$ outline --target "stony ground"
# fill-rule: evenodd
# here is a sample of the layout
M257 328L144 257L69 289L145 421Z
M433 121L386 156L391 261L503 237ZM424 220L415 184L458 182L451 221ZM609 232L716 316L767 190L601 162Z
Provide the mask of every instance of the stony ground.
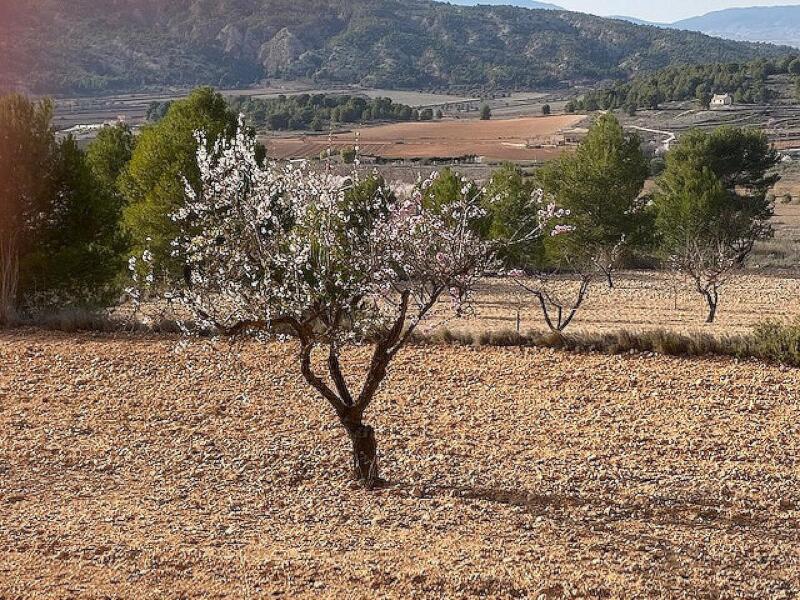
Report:
M788 321L800 317L800 276L786 274L774 275L748 272L735 276L721 291L718 315L714 324L705 324L708 309L703 297L696 292L689 281L670 273L652 272L623 272L616 275L614 288L610 290L604 280L595 279L583 304L567 332L616 332L622 330L633 332L664 329L685 333L698 331L720 336L749 333L758 324L766 320ZM521 332L547 329L537 299L508 278L484 279L475 296L475 317L467 320L452 319L446 323L451 330L474 332L512 330L516 327L517 310L519 310ZM547 285L569 303L573 303L580 285L577 276L564 276ZM439 310L441 318L430 322L435 326L453 314L449 304L443 301ZM529 281L533 288L538 287L533 279Z
M377 430L388 488L370 494L351 485L347 479L348 447L328 408L301 384L289 345L235 347L198 342L176 353L176 340L27 332L0 333L0 598L515 598L791 598L800 595L800 374L797 370L719 359L692 361L650 356L573 355L543 350L414 347L402 353L370 416ZM367 351L355 351L346 361L351 372Z

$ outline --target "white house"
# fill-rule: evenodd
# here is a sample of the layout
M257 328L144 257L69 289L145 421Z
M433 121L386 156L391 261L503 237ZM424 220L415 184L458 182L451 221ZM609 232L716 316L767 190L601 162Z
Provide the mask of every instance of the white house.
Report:
M713 98L711 99L710 106L711 109L719 109L733 106L733 97L729 94L725 94L714 94Z

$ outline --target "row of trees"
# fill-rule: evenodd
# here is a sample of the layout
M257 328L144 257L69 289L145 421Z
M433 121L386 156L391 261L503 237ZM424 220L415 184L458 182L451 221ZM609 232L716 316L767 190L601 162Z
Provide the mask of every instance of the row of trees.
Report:
M7 323L18 311L29 312L73 305L105 306L116 300L128 282L124 268L131 253L152 247L163 259L165 271L179 269L170 257L175 228L169 215L182 204L186 185L199 187L200 176L195 157L197 149L196 130L206 131L210 144L220 137L230 138L237 129L237 118L220 95L207 88L198 89L185 100L173 103L162 121L144 128L136 137L126 125L102 128L96 139L83 150L72 136L57 140L52 124L52 105L49 101L33 102L19 95L0 97L0 199L0 323ZM261 161L265 157L264 147L256 146Z
M649 170L637 136L625 133L613 116L601 115L577 152L550 163L529 179L511 165L497 170L481 194L482 204L496 217L482 234L496 237L533 218L523 213L536 189L570 212L567 225L575 231L569 236L541 239L502 250L506 269L539 275L538 293L548 324L559 330L567 326L596 274L613 286L613 271L626 257L658 254L665 262L689 275L709 303L709 321L715 319L720 287L732 271L741 266L757 240L770 235L771 204L766 192L777 180L770 172L778 159L762 134L728 127L712 133L692 132L683 137L677 149L670 154L654 195L641 194ZM71 137L57 142L51 125L52 111L49 102L32 103L16 95L2 99L3 143L0 156L8 167L2 173L3 206L0 292L3 320L7 320L15 307L26 309L73 303L96 306L110 301L124 287L119 273L128 256L147 250L154 256L160 278L182 273L183 263L173 255L177 226L170 216L183 205L186 185L198 191L202 179L194 156L198 148L195 131L206 131L206 144L233 137L238 119L223 97L208 88L200 88L183 101L172 103L161 120L144 128L136 139L125 125L104 128L84 152ZM580 292L574 301L548 291L547 280L564 271L582 273ZM434 185L450 195L462 186L457 175L445 169ZM265 148L255 145L259 162L265 159Z
M282 96L272 99L263 99L248 97L238 97L231 100L231 109L237 113L245 115L248 123L259 129L280 130L303 130L322 131L334 124L371 122L376 121L408 121L431 120L438 115L431 109L417 110L408 105L395 103L389 98L380 97L371 99L360 96L315 94L302 94L293 96Z
M379 97L371 99L361 96L321 94L298 94L291 96L280 95L276 98L265 99L248 96L237 96L229 100L230 109L235 113L244 115L248 124L259 130L288 131L305 130L320 132L338 124L375 122L380 121L429 121L442 118L444 113L439 109L426 108L419 110L405 104L395 103L389 98ZM174 101L151 102L146 114L148 122L156 122L166 117Z
M756 242L772 235L770 220L774 210L768 193L779 177L773 172L779 158L762 132L725 127L712 132L694 131L685 135L676 149L668 155L664 171L657 179L654 193L642 193L649 169L637 135L625 132L614 116L607 114L598 118L578 150L546 165L527 181L516 167L508 166L496 172L486 187L486 206L493 218L489 234L507 232L530 219L525 201L531 194L542 193L567 212L563 225L572 230L569 235L537 239L534 243L507 249L503 255L505 267L517 276L519 283L540 301L546 323L559 332L569 325L597 276L603 277L611 288L614 284L614 272L626 258L650 254L690 278L697 292L705 298L709 307L707 322L713 322L718 308L720 288L744 263ZM580 275L574 295L559 293L552 285L564 271ZM522 275L535 276L535 283Z
M62 304L67 297L80 297L87 303L102 304L110 301L114 291L113 280L120 272L127 243L120 223L124 202L116 187L116 178L131 156L132 136L127 129L104 130L87 151L82 151L72 137L57 141L52 125L52 104L48 101L32 102L17 94L0 98L0 213L0 325L8 323L22 299L32 309L39 304Z
M511 165L497 171L484 189L448 170L419 182L409 195L393 189L378 175L337 177L327 170L316 171L259 160L256 143L241 123L234 138L221 137L212 148L202 136L197 159L200 188L187 187L186 199L173 215L176 228L172 255L184 266L182 276L168 278L165 299L192 316L194 325L232 336L266 337L279 331L297 338L297 361L304 379L329 404L351 441L355 477L369 488L381 483L375 430L364 421L392 361L443 296L450 296L457 314L469 310L473 289L485 273L504 268L530 268L550 272L561 261L582 272L580 297L584 296L594 271L603 271L610 281L621 249L657 245L676 265L697 267L698 280L718 281L717 274L742 261L755 241L769 233L766 191L776 179L767 175L776 158L761 134L733 129L693 134L669 160L652 202L642 200L641 191L648 170L636 136L627 134L611 115L600 118L579 150L529 179ZM354 342L373 346L361 383L344 374L340 360L345 347ZM564 329L579 306L557 306L554 318L547 304L557 302L545 288L529 286L540 301L552 328ZM145 288L152 285L158 258L147 250L133 267Z

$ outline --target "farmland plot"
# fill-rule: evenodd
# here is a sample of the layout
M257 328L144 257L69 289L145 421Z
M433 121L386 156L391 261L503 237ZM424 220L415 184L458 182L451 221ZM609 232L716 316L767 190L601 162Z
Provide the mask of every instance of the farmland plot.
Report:
M795 370L724 359L682 360L651 356L570 355L549 350L410 347L400 356L369 417L377 430L387 488L370 493L349 485L347 444L324 403L309 393L291 358L293 349L280 344L211 347L198 341L176 354L176 340L21 332L0 334L0 597L70 598L139 597L410 598L611 597L615 598L734 597L791 598L800 593L799 378ZM367 350L347 354L344 370L351 376Z
M658 272L625 272L618 274L614 289L609 289L602 278L596 278L583 305L567 331L597 333L623 330L638 332L655 329L665 329L682 333L698 331L719 335L747 333L756 325L766 320L786 321L800 316L797 300L800 295L800 278L746 273L734 278L722 290L717 322L709 325L703 323L707 312L704 298L696 293L691 282L680 276ZM475 312L469 319L448 321L450 330L476 332L514 330L519 308L522 333L532 329L544 330L545 326L537 300L508 279L486 279L477 294ZM566 298L570 298L579 285L578 277L564 276L551 285ZM440 314L446 314L443 306Z
M456 158L466 156L480 156L497 160L544 160L558 156L564 148L552 147L553 138L562 131L578 124L585 117L577 115L558 116L482 121L467 119L436 122L421 122L401 123L361 128L356 131L332 135L307 135L262 138L270 157L281 159L315 158L330 147L336 149L358 145L362 154L378 156L389 159L434 158Z

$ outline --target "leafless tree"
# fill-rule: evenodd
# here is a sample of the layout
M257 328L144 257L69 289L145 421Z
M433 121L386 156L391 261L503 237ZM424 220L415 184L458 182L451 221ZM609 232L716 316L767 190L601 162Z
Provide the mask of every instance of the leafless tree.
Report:
M561 333L571 324L586 298L595 275L594 271L588 270L578 273L577 282L570 281L569 289L564 289L565 279L556 273L540 273L531 281L526 281L522 276L515 276L516 284L534 296L538 302L545 322L551 331Z

